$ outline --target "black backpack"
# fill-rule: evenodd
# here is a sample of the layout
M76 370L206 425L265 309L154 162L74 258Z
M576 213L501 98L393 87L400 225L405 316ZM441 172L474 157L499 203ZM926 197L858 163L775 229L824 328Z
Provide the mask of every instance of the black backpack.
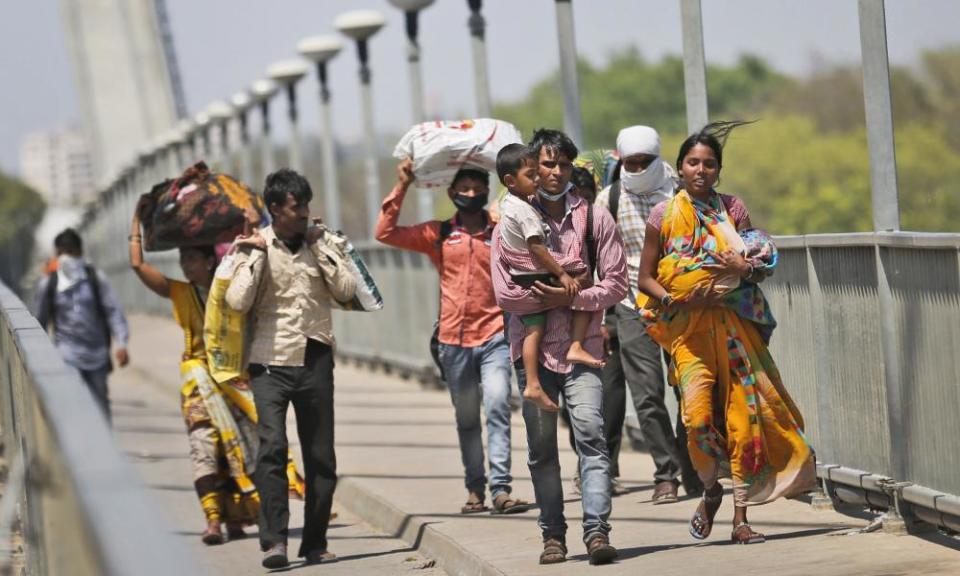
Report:
M95 269L92 265L86 264L85 268L94 298L97 315L106 336L108 349L112 345L111 332L100 288L99 278ZM44 329L48 326L55 326L56 312L56 290L58 282L58 275L57 271L53 271L49 276L49 278L44 296L46 304L47 316L44 322Z

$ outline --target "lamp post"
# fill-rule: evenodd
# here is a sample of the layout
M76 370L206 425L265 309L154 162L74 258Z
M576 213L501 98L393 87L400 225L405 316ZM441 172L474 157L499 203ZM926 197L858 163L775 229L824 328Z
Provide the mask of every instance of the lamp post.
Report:
M209 132L210 118L206 112L200 112L194 116L194 122L196 129L195 133L198 138L197 147L198 156L205 161L209 162L208 156L210 156L212 148L211 144L211 140Z
M341 33L355 40L360 64L359 73L362 101L365 146L366 184L366 198L368 221L368 237L373 238L374 232L379 211L380 183L378 168L378 153L373 118L373 105L370 85L371 79L371 72L368 65L368 39L385 25L385 19L380 12L373 10L358 10L342 14L336 18L334 25Z
M485 31L486 25L485 20L481 13L482 0L467 0L471 15L467 22L472 38L472 49L473 55L477 117L490 117L492 113L485 42Z
M240 148L238 159L237 172L243 183L248 186L252 186L253 175L251 151L249 137L248 113L253 101L248 92L242 91L233 95L230 100L231 105L238 123L238 129Z
M226 172L228 168L229 154L229 140L228 135L229 121L232 116L232 110L226 102L222 101L215 101L209 105L206 111L208 115L211 119L211 123L218 129L218 146L213 157L213 168L221 172Z
M334 230L340 230L342 226L336 158L330 101L331 96L328 84L327 63L342 50L342 43L337 36L314 36L301 40L297 46L298 52L305 58L313 62L316 66L320 90L319 95L321 115L320 133L324 190L324 218L328 226Z
M577 55L575 41L572 0L556 0L558 35L564 98L564 127L566 132L576 144L582 148L584 146L577 67Z
M261 116L261 122L262 130L260 142L261 152L261 181L265 181L267 175L274 171L274 157L272 147L270 118L269 113L269 100L278 90L276 84L269 80L262 79L257 81L252 85L251 92L254 102L259 105Z
M418 34L418 20L419 12L433 4L434 0L390 0L391 4L404 11L408 44L407 49L411 86L411 94L413 117L415 123L425 122L426 118L423 91L423 85L420 60L420 49L417 38ZM433 219L434 213L433 193L426 189L418 188L418 214L420 222Z
M299 60L290 60L273 64L268 68L267 75L279 86L286 89L288 105L288 115L290 126L290 130L288 166L298 173L303 173L302 146L300 139L296 100L296 84L308 71L307 65Z
M178 138L178 143L176 149L176 153L178 168L181 171L191 164L194 156L193 143L194 145L194 122L189 119L183 119L177 124Z

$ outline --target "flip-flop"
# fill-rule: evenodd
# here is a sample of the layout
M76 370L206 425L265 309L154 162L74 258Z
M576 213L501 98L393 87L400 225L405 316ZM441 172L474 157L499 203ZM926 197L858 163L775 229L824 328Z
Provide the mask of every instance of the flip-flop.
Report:
M765 536L761 533L756 532L753 530L751 525L746 522L741 522L733 529L731 536L731 542L738 544L748 544L761 543L765 542Z
M461 514L472 514L481 513L487 511L488 509L482 500L468 500L461 509Z
M689 531L692 537L699 540L707 539L712 531L715 516L719 509L722 501L722 490L718 496L708 496L706 490L689 524ZM704 527L701 529L697 525Z
M493 507L490 512L493 515L522 513L528 510L531 504L520 499L512 498L506 494L500 494L493 500Z

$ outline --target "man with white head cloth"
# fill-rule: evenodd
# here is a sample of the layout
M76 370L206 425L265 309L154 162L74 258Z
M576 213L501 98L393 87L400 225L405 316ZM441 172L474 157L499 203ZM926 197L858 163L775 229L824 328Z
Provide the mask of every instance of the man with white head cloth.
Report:
M655 462L655 487L652 499L654 504L675 502L682 472L686 492L696 494L702 489L683 443L678 443L664 401L664 382L660 348L645 331L636 310L638 275L647 217L655 205L673 196L677 180L674 168L660 157L660 138L656 130L647 126L631 126L620 131L617 138L617 149L621 159L619 172L614 175L614 182L597 195L596 204L610 210L616 221L624 243L629 279L629 290L624 300L608 311L607 324L619 342L622 370L633 399L642 434ZM622 382L605 382L605 388L612 385L623 386ZM617 471L616 463L612 463L612 477ZM621 415L624 408L614 408ZM613 398L623 398L623 394L616 394Z

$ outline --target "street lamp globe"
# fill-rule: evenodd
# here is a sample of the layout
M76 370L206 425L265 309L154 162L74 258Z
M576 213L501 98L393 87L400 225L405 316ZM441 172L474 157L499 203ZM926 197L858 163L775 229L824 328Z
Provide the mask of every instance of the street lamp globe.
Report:
M230 103L233 108L234 112L238 114L247 112L252 105L253 101L249 93L245 91L240 91L231 96Z
M435 0L388 0L392 5L399 9L407 12L414 11L419 11L432 5Z
M254 82L251 87L251 94L256 103L261 103L267 101L278 91L278 86L273 81L266 79L261 79Z
M334 27L343 34L355 40L364 40L370 37L382 28L386 22L385 18L379 11L373 10L357 10L340 14L334 21Z
M342 50L343 46L341 41L338 37L330 35L320 35L305 38L297 44L297 50L303 57L313 62L318 63L327 62L335 56Z
M308 71L308 67L305 62L298 60L289 60L278 62L270 66L267 71L267 75L278 84L286 86L298 82Z

